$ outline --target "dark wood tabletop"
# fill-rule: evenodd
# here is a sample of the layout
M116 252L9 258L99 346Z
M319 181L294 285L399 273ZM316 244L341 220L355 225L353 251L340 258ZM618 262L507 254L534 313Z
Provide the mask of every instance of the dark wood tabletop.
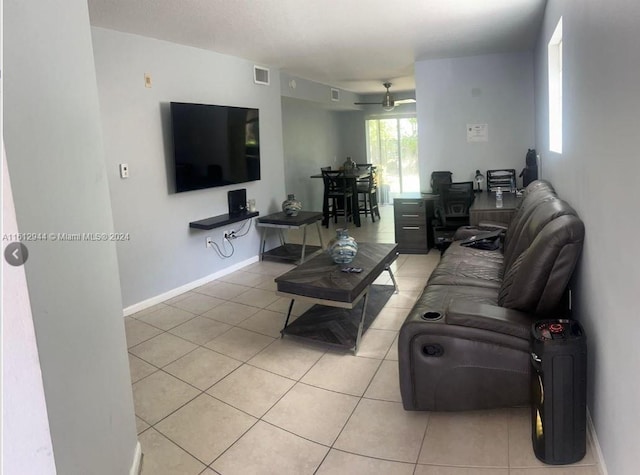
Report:
M348 264L335 264L327 252L323 252L290 271L276 278L277 290L288 294L338 302L353 303L363 292L382 272L397 256L398 244L370 243L358 243L358 252L354 260ZM364 270L360 273L347 273L340 270L346 267L358 267Z
M289 216L284 212L280 212L261 217L256 221L260 224L267 224L289 226L301 226L310 224L320 220L324 217L322 211L299 211L297 216Z
M470 210L496 210L496 199L495 192L488 192L484 191L479 193L475 193L475 197ZM517 197L515 193L503 192L503 209L514 209L522 198L521 197Z
M344 172L344 173L343 177L347 179L364 179L370 176L371 172L369 171L361 170L363 171L349 172ZM315 174L310 176L310 178L322 178L322 174ZM334 171L341 171L339 170L331 170Z

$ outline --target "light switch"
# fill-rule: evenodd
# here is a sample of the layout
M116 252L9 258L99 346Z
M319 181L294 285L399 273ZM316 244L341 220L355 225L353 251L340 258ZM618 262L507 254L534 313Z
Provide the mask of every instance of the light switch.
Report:
M144 76L144 83L146 88L151 88L152 86L152 78L150 73L145 73Z
M120 169L120 174L121 178L128 178L129 176L129 169L128 164L124 163L123 163L119 165Z

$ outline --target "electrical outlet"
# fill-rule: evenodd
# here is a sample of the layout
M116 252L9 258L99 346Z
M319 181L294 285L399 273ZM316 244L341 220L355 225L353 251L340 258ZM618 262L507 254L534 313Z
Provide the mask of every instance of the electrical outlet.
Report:
M206 248L212 248L213 246L213 239L210 237L206 237Z
M230 229L226 231L225 230L224 237L229 240L234 239L238 236L235 235L235 230L231 229Z

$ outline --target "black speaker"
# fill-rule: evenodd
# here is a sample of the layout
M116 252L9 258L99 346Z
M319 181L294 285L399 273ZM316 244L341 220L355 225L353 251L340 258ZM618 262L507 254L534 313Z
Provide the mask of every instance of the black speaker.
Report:
M229 215L237 215L246 212L246 189L240 189L228 191L228 203Z
M587 357L586 336L581 326L577 321L565 319L554 319L537 321L532 327L532 350L531 354L532 372L531 382L532 402L532 440L534 452L538 459L549 464L567 464L576 462L582 459L586 452L586 369Z

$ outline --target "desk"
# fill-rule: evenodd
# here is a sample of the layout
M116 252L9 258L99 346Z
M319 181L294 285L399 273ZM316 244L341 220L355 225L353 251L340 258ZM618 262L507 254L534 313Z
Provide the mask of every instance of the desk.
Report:
M354 223L356 227L360 227L361 225L359 210L358 198L357 183L358 180L363 180L369 177L370 172L356 172L350 173L345 173L344 177L348 182L351 185L353 194L352 199L352 212ZM309 177L312 178L318 178L322 179L322 174L316 174ZM328 222L323 219L323 225L328 225Z
M260 251L260 260L264 260L264 258L270 258L278 260L293 261L300 263L304 262L305 258L324 248L321 231L319 224L323 217L323 212L303 211L299 211L297 216L289 216L282 212L277 213L262 217L257 220L257 226L262 228ZM303 240L302 245L286 243L284 237L282 229L299 229L303 227ZM280 246L265 252L266 232L270 228L277 229L279 233L281 245ZM320 246L307 246L306 242L307 230L306 226L315 223L320 241Z
M435 218L435 205L440 195L424 193L403 193L396 196L393 201L394 209L395 241L399 246L398 251L401 253L415 253L426 254L429 250L435 246L435 241L433 229L433 222Z
M502 223L508 225L511 221L516 212L516 209L523 197L518 197L513 193L503 192L503 204L502 208L497 208L496 203L495 192L481 192L475 194L475 199L469 210L471 226L476 226L482 221L490 221Z

